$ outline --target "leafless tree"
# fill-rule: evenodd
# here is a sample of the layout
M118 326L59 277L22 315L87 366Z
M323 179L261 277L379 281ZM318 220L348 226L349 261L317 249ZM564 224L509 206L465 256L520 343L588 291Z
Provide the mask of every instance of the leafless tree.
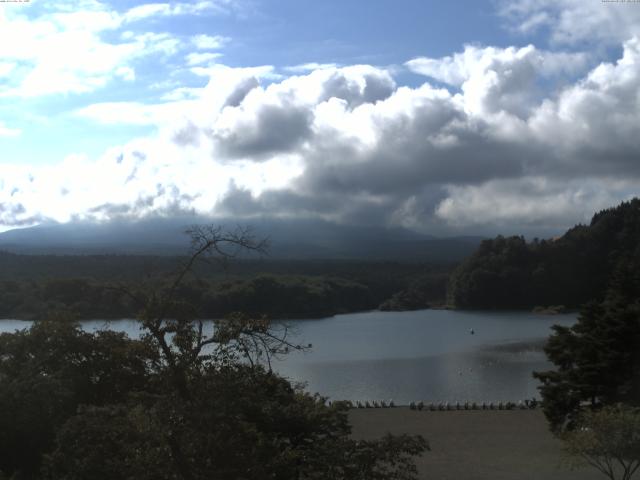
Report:
M162 287L146 285L136 289L121 285L115 288L132 299L139 309L138 318L145 336L158 346L162 361L170 371L175 385L182 397L189 398L188 376L199 369L225 365L244 360L252 366L265 365L271 372L272 360L293 350L307 349L290 340L290 328L284 324L275 324L265 317L253 318L238 312L221 319L216 319L209 329L198 315L196 306L182 300L178 294L180 288L188 277L195 274L195 267L200 263L213 263L222 268L228 268L230 261L246 253L265 255L268 249L268 239L257 239L248 228L238 227L232 231L216 226L193 226L185 232L191 237L190 253Z

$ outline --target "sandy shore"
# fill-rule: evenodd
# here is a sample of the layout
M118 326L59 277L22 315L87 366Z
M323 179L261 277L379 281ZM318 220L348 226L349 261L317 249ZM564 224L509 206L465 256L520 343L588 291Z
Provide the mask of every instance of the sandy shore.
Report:
M541 410L489 411L448 411L443 412L413 411L405 406L391 409L353 409L350 414L354 438L376 438L388 432L395 433L421 434L429 441L431 448L418 462L421 479L440 480L597 480L603 478L601 474L590 468L571 470L564 460L560 443L549 432Z

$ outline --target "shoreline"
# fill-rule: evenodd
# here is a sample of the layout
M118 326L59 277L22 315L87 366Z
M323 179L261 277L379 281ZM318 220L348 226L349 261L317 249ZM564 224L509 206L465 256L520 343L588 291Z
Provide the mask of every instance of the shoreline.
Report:
M339 311L332 314L330 313L322 315L303 318L299 318L294 316L269 320L275 323L279 323L291 321L313 321L327 319L342 315L363 314L376 312L383 313L401 313L425 311L450 311L466 313L472 313L477 312L482 313L511 314L533 314L542 317L561 317L580 313L576 310L550 313L525 309L471 309L457 308L450 306L444 306L440 307L428 307L419 309L391 310L372 309L352 311ZM136 314L129 317L83 318L79 318L76 320L80 322L95 321L103 321L108 322L136 320ZM6 321L36 322L42 319L34 317L21 319L5 317L0 318L0 322ZM209 321L214 319L208 318L196 318L193 320Z

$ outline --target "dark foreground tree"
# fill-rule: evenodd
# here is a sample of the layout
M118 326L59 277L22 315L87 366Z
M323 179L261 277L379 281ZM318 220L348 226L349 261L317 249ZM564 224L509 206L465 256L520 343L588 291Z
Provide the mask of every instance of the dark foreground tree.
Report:
M79 405L86 404L97 406L122 402L135 392L149 388L155 353L153 348L141 341L130 340L122 333L107 331L91 334L83 331L67 317L55 316L36 323L27 331L0 335L0 471L8 475L19 473L18 478L32 478L38 475L43 454L53 447L56 432L76 411Z
M580 417L577 428L562 435L566 451L578 466L585 463L595 468L611 480L630 480L638 470L640 466L640 409L628 407L621 405L607 406L598 411L587 411Z
M618 270L603 302L589 304L584 307L576 324L571 327L556 326L545 348L546 355L556 366L556 370L533 373L542 383L540 389L543 399L543 408L553 431L558 433L566 429L572 430L584 409L595 409L620 402L631 405L640 405L640 280L637 260L632 259Z
M76 324L56 322L37 323L30 331L0 337L0 475L61 480L130 478L141 479L247 479L389 479L408 480L416 477L413 459L428 447L422 437L388 436L377 441L358 441L351 439L346 405L339 402L327 407L323 398L306 393L271 371L271 359L299 346L289 340L286 327L276 327L265 319L236 314L209 327L195 318L195 310L176 293L197 262L210 255L224 262L243 250L261 251L264 247L244 231L229 233L218 229L192 230L194 252L165 288L124 292L140 304L141 340L130 340L119 334L82 332Z

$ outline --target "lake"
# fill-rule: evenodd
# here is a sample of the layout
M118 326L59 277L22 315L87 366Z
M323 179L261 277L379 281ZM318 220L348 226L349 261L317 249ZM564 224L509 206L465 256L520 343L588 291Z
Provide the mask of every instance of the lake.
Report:
M273 365L278 372L294 381L306 381L308 390L334 399L357 400L393 400L398 404L406 404L412 401L439 402L475 401L479 402L516 401L539 396L531 372L551 368L541 348L553 324L572 325L577 315L548 316L521 312L479 312L440 310L421 310L409 312L382 312L376 311L342 315L316 320L296 320L287 322L294 333L294 340L301 344L313 344L312 351L303 353L295 351ZM109 321L109 328L126 332L135 338L139 333L139 325L133 320ZM28 327L29 323L16 320L1 320L0 333ZM83 327L90 331L105 327L105 321L83 321Z

